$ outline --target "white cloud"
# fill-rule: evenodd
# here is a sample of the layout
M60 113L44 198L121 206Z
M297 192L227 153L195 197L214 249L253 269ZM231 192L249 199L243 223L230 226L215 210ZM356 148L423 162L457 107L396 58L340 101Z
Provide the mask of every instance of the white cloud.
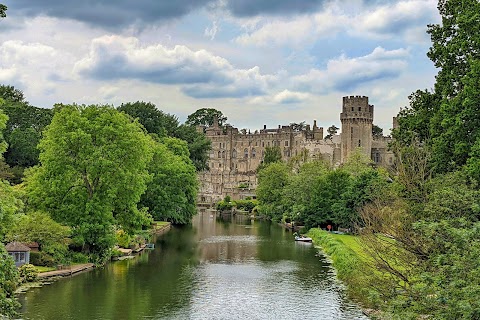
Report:
M312 96L308 93L291 91L287 89L280 92L258 97L253 98L249 100L249 104L273 105L284 104L295 104L307 102Z
M194 51L184 45L176 45L171 49L159 44L146 46L142 46L136 37L104 36L93 40L88 56L77 62L74 68L75 72L80 75L103 81L125 79L134 79L161 84L182 85L182 91L188 95L201 98L212 97L236 97L262 94L272 82L276 81L277 75L264 75L260 73L260 69L256 66L249 69L237 69L226 59L214 55L206 50Z
M309 73L299 76L293 77L294 86L300 90L323 93L334 90L339 91L349 91L365 83L382 79L398 77L407 67L406 59L409 55L408 50L404 49L400 49L388 51L381 47L377 47L370 54L361 57L351 58L344 55L328 61L327 66L325 70L311 69Z
M211 39L209 40L214 40L216 35L218 31L218 28L217 21L213 21L211 29L207 27L204 32L204 35L209 38Z

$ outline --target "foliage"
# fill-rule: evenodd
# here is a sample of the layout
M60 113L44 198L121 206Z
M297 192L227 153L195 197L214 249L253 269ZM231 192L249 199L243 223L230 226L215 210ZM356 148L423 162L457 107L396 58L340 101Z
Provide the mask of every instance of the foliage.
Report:
M190 222L191 218L196 212L196 198L198 185L195 167L189 158L189 154L187 145L184 141L173 138L164 138L163 143L157 142L152 142L153 157L148 166L148 170L152 175L152 180L147 184L147 188L141 199L141 206L147 207L155 220L164 220L172 222L176 224L186 224Z
M172 136L179 125L177 117L163 112L163 111L157 109L153 103L137 101L133 103L126 103L121 105L118 110L127 114L138 120L140 124L142 124L149 133L154 133L160 136Z
M269 218L275 221L280 221L283 215L283 189L288 184L290 171L287 165L281 162L276 162L270 164L258 173L258 185L256 191L257 198L260 204L259 209L259 213L264 214Z
M17 268L16 268L13 260L6 250L3 244L0 242L0 316L13 317L17 314L16 310L20 305L17 301L14 293L17 286L19 280L19 276Z
M8 231L13 226L15 214L21 211L23 207L23 202L19 199L18 192L7 182L3 180L0 180L0 241L4 239L4 237Z
M47 214L43 212L31 212L26 215L19 216L12 227L8 232L6 237L7 241L33 242L37 242L42 253L49 256L38 257L49 262L51 256L51 258L60 262L64 259L67 253L69 241L69 237L71 233L71 228L62 225L55 221Z
M380 127L376 125L373 125L372 128L372 136L375 140L376 139L383 137L383 129Z
M37 280L38 276L38 272L34 265L30 264L25 264L21 266L18 269L20 277L20 282L24 283L25 282L33 282Z
M117 224L130 233L151 222L144 210L138 210L137 205L150 177L146 167L151 160L151 140L147 137L138 123L109 106L92 106L65 105L56 112L39 145L41 166L28 171L26 178L27 192L29 196L29 204L35 209L49 212L54 220L72 227L73 244L81 247L84 252L89 252L97 256L100 260L105 259L114 242L113 224Z
M5 18L6 16L7 6L3 4L0 4L0 18Z
M1 108L9 118L6 126L5 137L9 146L5 155L6 161L10 166L15 166L28 167L38 164L39 150L36 148L40 140L42 131L51 121L53 114L53 110L34 107L28 104L22 92L12 86L8 86L0 85L0 96L6 101Z
M187 141L189 153L192 161L198 171L208 169L207 163L208 157L208 152L211 147L211 142L207 139L203 133L197 131L194 125L179 125L177 117L163 112L157 109L155 105L151 103L142 102L138 102L122 104L118 110L128 114L139 121L144 126L148 133L153 133L160 137L174 137Z
M326 140L327 139L332 139L334 135L336 135L339 129L339 128L334 125L330 126L327 130L328 134L326 135L324 139Z
M290 127L291 127L293 131L298 132L305 130L306 126L305 121L303 121L299 123L290 123Z
M281 148L278 146L273 146L271 147L267 147L265 148L265 152L263 160L259 166L257 168L257 173L268 166L269 164L281 162L282 161L282 157Z
M131 236L123 230L117 230L116 233L116 243L119 247L128 248L130 247L132 240L132 236Z
M30 254L30 263L36 266L51 267L55 266L55 259L49 254L45 252L39 251L40 252L35 252L31 251Z
M184 124L191 126L204 126L208 127L213 126L214 122L214 118L217 117L219 127L226 124L227 118L221 111L211 108L202 108L187 116L187 120Z
M197 131L195 127L187 125L181 125L175 130L174 137L181 139L187 142L190 158L195 166L197 171L207 170L208 168L207 161L209 157L208 153L211 148L211 142L204 134Z
M246 211L250 213L252 212L254 208L258 205L258 201L256 200L249 200L245 199L247 200L238 200L234 201L235 207L238 209Z
M480 117L478 112L480 83L480 39L478 35L480 31L480 3L476 0L440 0L438 6L442 20L441 24L430 25L428 30L433 44L428 53L429 57L440 71L436 77L436 81L433 92L423 91L416 91L410 98L410 107L400 112L398 119L400 128L394 131L394 138L404 145L408 145L413 141L424 143L431 147L433 168L436 174L459 169L466 163L470 153L479 136Z

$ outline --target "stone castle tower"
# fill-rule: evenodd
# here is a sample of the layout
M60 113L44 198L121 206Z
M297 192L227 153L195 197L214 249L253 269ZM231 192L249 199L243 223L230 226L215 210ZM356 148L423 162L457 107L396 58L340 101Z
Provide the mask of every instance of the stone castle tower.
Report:
M359 148L369 157L371 156L372 146L372 128L374 107L368 103L368 97L364 96L350 96L348 97L343 97L343 108L340 117L342 128L341 139L342 157L341 155L342 162L348 157L351 152L358 148Z

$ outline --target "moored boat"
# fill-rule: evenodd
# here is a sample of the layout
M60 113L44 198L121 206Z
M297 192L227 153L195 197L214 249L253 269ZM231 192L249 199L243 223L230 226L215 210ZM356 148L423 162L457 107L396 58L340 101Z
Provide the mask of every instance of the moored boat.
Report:
M295 241L306 242L312 242L312 238L303 236L295 236Z

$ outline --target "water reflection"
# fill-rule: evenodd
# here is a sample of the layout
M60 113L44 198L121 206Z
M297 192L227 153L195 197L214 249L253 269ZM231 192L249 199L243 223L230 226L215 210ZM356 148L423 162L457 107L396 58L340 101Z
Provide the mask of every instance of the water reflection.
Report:
M155 251L143 253L138 259L119 261L97 270L59 281L47 287L32 290L21 296L23 306L22 311L25 319L270 319L290 319L294 318L311 319L364 319L363 315L354 305L347 301L331 273L331 269L324 259L315 255L315 249L310 245L294 242L291 233L276 225L252 220L239 216L226 216L219 218L209 212L203 212L195 217L191 226L175 228L157 239Z

